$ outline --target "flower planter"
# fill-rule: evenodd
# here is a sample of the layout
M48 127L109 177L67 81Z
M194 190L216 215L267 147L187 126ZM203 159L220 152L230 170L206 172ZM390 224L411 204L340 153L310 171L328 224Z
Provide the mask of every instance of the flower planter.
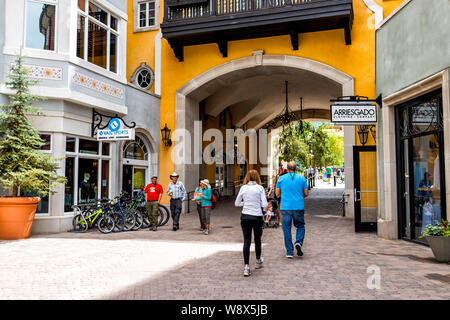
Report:
M439 262L450 262L450 237L436 236L427 236L429 235L425 236L425 237L427 241L431 248L436 260Z
M30 236L32 226L37 206L40 200L40 197L0 197L0 240L11 240L24 239Z

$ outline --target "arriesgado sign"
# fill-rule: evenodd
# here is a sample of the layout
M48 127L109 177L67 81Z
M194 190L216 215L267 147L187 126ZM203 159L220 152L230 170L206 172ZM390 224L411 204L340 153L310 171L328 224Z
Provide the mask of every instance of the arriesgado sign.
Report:
M372 124L377 122L377 109L375 104L362 103L356 102L337 102L331 106L331 122L335 124L342 125L357 125Z

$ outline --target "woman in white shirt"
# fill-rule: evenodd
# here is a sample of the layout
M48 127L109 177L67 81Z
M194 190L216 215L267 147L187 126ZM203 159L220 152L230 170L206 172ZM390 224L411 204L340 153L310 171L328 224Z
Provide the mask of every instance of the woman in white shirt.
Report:
M264 188L262 187L258 172L254 170L250 170L247 174L235 202L235 207L242 207L241 224L244 240L243 252L244 258L244 276L248 276L251 274L249 264L249 260L251 240L252 231L253 229L254 236L256 259L255 269L260 269L263 265L263 259L261 256L261 239L263 227L263 215L262 208L266 208L268 205Z

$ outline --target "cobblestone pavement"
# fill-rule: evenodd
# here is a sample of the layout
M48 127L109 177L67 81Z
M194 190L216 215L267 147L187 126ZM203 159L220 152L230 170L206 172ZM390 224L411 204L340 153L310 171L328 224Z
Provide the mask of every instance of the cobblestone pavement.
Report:
M233 201L221 201L212 216L212 233L207 236L200 232L197 212L183 215L181 219L181 229L173 233L170 223L155 232L145 230L104 235L95 230L83 234L69 233L46 235L34 235L30 239L15 241L0 241L0 299L281 299L450 299L450 265L434 262L431 250L427 247L399 240L393 241L384 240L371 233L354 234L352 219L341 217L342 210L339 201L342 189L313 189L306 203L306 237L303 257L296 257L292 260L286 260L281 229L265 229L263 235L264 268L253 271L254 253L251 254L252 276L243 278L242 237L239 221L239 210L233 207ZM381 276L380 289L368 289L367 280L372 275L366 272L369 266L378 266Z

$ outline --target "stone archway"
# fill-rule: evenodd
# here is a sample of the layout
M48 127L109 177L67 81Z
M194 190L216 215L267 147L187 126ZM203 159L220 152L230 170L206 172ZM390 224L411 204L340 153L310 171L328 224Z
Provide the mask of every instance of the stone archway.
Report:
M299 70L313 73L337 84L341 87L342 96L349 96L354 95L354 79L347 74L335 68L323 63L309 59L295 56L283 55L264 55L262 51L255 51L252 56L236 59L215 67L199 75L181 87L176 91L175 108L175 127L185 129L193 134L199 128L194 128L194 121L199 119L199 102L216 89L220 83L237 74L249 74L261 67L277 67L285 69ZM201 155L194 153L192 147L196 145L201 145L201 141L192 141L182 140L176 142L184 147L183 155L186 159L175 164L175 170L179 173L185 184L187 189L192 189L198 181L199 173L199 165L191 164L191 159ZM349 201L346 210L349 216L353 216L354 209L353 202L353 147L355 143L355 127L344 127L344 142L346 185L346 192L349 196Z

